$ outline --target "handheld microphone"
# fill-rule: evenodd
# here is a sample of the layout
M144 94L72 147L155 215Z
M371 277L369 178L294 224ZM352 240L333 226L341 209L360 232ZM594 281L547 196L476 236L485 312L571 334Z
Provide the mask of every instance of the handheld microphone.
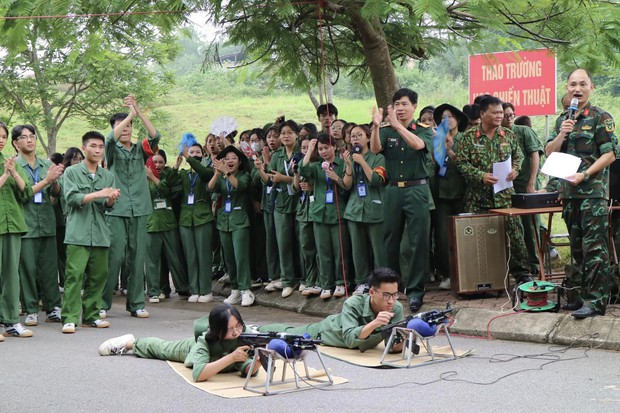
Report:
M330 163L326 161L324 161L321 166L324 171L328 171L330 168Z
M362 153L363 149L364 148L360 145L358 144L354 144L352 150L354 151L352 152L358 154Z
M574 120L576 115L578 111L578 99L576 98L572 98L570 105L568 109L568 119L573 120Z

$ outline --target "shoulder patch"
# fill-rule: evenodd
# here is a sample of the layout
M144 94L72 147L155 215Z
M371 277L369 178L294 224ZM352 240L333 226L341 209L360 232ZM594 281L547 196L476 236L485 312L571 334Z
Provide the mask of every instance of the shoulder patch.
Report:
M606 132L611 133L613 133L615 129L615 125L613 120L611 117L607 119L604 122Z

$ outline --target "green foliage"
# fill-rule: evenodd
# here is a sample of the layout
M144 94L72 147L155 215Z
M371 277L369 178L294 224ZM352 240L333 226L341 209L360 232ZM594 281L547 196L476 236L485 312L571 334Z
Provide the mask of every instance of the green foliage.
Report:
M183 14L150 15L77 18L5 20L0 23L0 86L5 98L0 101L0 109L9 114L15 114L21 121L33 124L45 150L52 153L55 149L57 134L69 116L81 116L95 127L102 127L111 113L122 109L122 98L130 93L136 95L141 102L151 102L170 87L173 78L162 66L176 55L178 47L169 31ZM139 2L118 0L109 2L74 2L66 0L22 0L4 3L3 14L10 16L41 16L128 11L141 12L160 10L184 10L182 1L171 1L164 5L160 2Z

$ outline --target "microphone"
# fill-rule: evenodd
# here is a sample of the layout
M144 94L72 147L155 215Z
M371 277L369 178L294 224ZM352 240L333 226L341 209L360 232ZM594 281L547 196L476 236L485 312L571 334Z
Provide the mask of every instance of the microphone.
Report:
M327 172L330 168L330 163L326 161L324 161L321 165L322 169Z
M360 145L358 144L354 144L352 149L353 151L353 153L360 154L362 153L363 149L364 148Z
M575 115L577 114L578 110L578 99L576 98L572 98L570 105L568 109L568 119L573 120L575 119Z

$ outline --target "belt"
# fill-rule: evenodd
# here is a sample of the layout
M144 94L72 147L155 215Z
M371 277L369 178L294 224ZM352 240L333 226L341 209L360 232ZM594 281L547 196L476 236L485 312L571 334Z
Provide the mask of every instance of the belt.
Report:
M424 185L428 183L428 179L416 179L418 180L402 181L391 181L388 183L392 186L396 186L399 188L404 188L413 186Z

